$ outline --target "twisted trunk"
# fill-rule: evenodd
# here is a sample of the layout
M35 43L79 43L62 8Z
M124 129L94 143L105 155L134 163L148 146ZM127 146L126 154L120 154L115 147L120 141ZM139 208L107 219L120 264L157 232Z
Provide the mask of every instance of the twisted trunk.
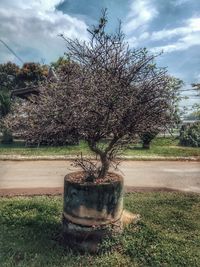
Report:
M109 169L110 163L110 162L107 157L107 154L103 153L104 154L100 155L101 164L101 168L99 174L99 178L104 178L106 175Z
M110 162L107 156L108 152L109 151L103 151L97 147L95 141L94 143L89 141L88 140L88 144L90 148L93 152L100 157L101 164L100 171L98 177L99 178L104 178L106 175L109 169L110 163Z

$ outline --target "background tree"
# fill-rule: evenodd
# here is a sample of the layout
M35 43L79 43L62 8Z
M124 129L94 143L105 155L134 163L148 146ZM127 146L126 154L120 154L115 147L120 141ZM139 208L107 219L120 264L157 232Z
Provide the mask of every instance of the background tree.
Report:
M19 72L20 68L16 64L9 62L8 63L2 64L0 64L0 91L4 90L5 89L10 91L14 89L16 85L16 78Z
M59 68L66 67L64 66L70 62L69 56L65 55L66 56L59 57L57 61L56 59L56 61L51 63L51 67L55 68L54 69L59 71L61 69Z
M158 132L147 132L143 133L140 137L142 142L142 145L143 149L150 149L150 145L153 140L158 134Z
M38 84L46 79L48 75L48 66L39 64L39 63L30 62L28 63L24 63L22 67L19 70L16 77L16 87L15 89L19 88L23 88L29 86L37 86Z
M197 103L193 105L194 112L198 120L199 118L200 120L200 104L198 103ZM193 83L192 86L196 91L197 93L198 98L200 95L200 83Z
M181 99L180 92L180 90L183 85L183 81L177 78L170 76L169 77L169 83L168 85L174 93L174 95L171 104L173 110L174 108L174 111L172 113L174 124L170 125L170 127L165 126L165 128L161 128L156 131L148 132L146 132L141 135L140 136L142 143L143 148L145 149L149 149L152 141L159 133L162 133L167 130L168 133L173 133L174 128L179 126L181 122L181 112L179 107L179 103ZM167 109L166 112L168 112Z
M198 113L198 109L188 114L185 118L187 120L195 120L193 121L197 120L200 120L200 110Z
M200 94L200 83L194 83L193 82L192 87L198 91Z
M180 134L179 139L180 145L187 146L196 147L200 147L200 122L197 122L193 123L188 123L187 125L183 125L180 131Z
M82 159L77 159L76 164L84 169L86 180L93 180L97 178L103 178L106 176L110 166L114 161L118 152L132 141L135 136L147 132L155 132L162 128L171 127L174 123L174 99L177 92L170 85L171 80L165 68L158 68L155 63L156 55L149 54L147 49L130 49L124 38L123 34L120 27L115 34L110 34L106 33L105 29L107 21L106 13L104 13L99 23L98 27L94 27L89 30L90 36L89 42L82 42L78 40L67 39L62 36L66 40L67 52L70 57L70 64L66 65L65 72L62 72L58 82L44 85L41 89L41 94L37 97L32 98L31 105L18 106L15 118L11 117L7 119L7 125L24 132L28 136L38 135L38 139L42 137L44 133L48 134L49 129L56 132L66 134L76 132L80 138L86 140L90 149L94 152L99 160L97 163ZM37 101L38 105L34 105Z
M48 74L48 69L46 65L42 65L35 63L25 63L21 68L13 63L9 62L4 64L0 64L0 120L8 114L10 110L12 102L15 100L11 99L11 94L12 90L14 90L28 86L38 86L39 82L44 81ZM4 127L1 122L1 127L0 132L3 132L3 136L2 143L8 143L12 142L12 136L10 131Z
M4 143L11 143L13 140L11 132L7 129L5 128L1 122L1 119L7 115L9 113L11 105L11 91L15 88L16 82L15 84L16 78L16 77L19 71L19 67L15 64L10 62L4 64L0 64L0 130L3 134L2 141Z
M0 90L0 132L3 133L2 139L2 143L8 144L13 142L13 138L11 133L5 126L4 128L2 121L1 123L2 118L3 118L9 113L11 106L11 102L10 91L7 89L5 88Z

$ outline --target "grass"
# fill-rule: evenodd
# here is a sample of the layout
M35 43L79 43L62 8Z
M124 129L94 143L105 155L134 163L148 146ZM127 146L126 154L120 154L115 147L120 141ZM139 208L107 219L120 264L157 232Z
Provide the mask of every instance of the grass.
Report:
M150 150L146 150L142 149L140 144L130 146L131 148L124 151L123 155L136 157L147 156L151 157L152 156L176 157L181 157L200 156L200 148L184 147L178 145L178 140L172 137L157 137L153 142ZM25 146L23 142L18 141L11 145L6 145L0 144L0 155L11 155L34 156L48 156L71 155L76 155L81 153L81 152L85 155L91 154L90 150L85 142L81 141L79 145L75 145L55 147L48 147L44 146L39 148L35 147L30 148Z
M131 225L125 229L123 235L112 240L108 240L103 244L99 255L81 255L70 250L64 247L57 241L61 231L62 196L50 197L45 196L29 197L0 198L0 267L22 266L27 267L57 267L100 266L104 267L121 266L191 266L200 266L200 195L177 193L133 193L125 196L125 207L132 212L141 214L142 220L136 225Z
M135 149L129 149L125 151L125 155L136 156L152 156L177 157L185 157L196 156L200 156L200 148L188 147L181 146L178 144L180 140L173 138L175 137L158 137L153 140L151 147L151 149L147 150L141 149L141 146L135 146Z
M15 144L6 145L4 144L0 144L0 155L13 155L34 156L44 156L65 155L75 155L79 154L83 151L83 154L89 154L90 152L88 147L86 143L82 141L81 141L79 145L74 145L51 147L51 146L31 147L25 147L25 143L21 141L17 141L13 143Z

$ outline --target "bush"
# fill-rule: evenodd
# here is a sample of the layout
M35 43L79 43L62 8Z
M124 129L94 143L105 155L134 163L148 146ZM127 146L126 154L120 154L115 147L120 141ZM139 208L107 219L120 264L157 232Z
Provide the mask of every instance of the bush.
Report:
M157 131L155 132L146 132L141 135L141 139L143 148L146 149L150 149L150 145L153 139L157 136L158 132Z
M8 129L4 129L2 139L1 143L2 142L4 144L9 144L13 143L13 138L12 134Z
M33 146L60 146L73 145L77 145L79 144L79 140L77 136L75 135L70 135L66 136L62 135L62 133L58 134L50 133L47 135L45 135L45 134L38 139L37 137L33 138L26 138L26 146L30 147Z
M191 125L183 125L180 131L180 135L179 140L180 140L180 144L184 146L199 147L200 147L200 122L198 122Z

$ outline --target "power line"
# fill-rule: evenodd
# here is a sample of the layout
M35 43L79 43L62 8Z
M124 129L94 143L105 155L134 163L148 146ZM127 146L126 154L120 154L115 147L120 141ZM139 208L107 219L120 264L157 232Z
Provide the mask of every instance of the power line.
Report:
M4 41L0 39L0 42L4 44L3 45L16 57L21 63L24 63L22 59L8 46Z
M198 90L194 88L191 88L187 89L182 89L178 91L182 92L187 91L185 92L190 91L196 91Z

